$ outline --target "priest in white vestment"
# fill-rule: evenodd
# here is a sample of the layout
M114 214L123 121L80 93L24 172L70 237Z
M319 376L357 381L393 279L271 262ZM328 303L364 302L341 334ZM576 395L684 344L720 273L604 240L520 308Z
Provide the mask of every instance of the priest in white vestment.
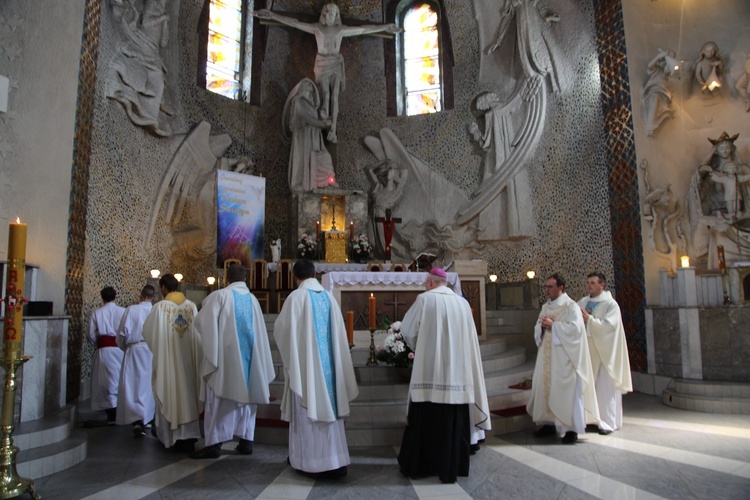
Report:
M274 327L274 337L283 361L285 377L285 383L281 407L281 418L289 423L289 463L296 471L330 477L340 477L346 474L350 461L343 420L350 412L349 402L358 396L358 392L342 313L333 295L325 290L315 278L315 265L305 258L294 263L293 271L298 287L285 301Z
M469 470L471 435L475 429L485 431L491 429L489 409L477 333L469 303L446 286L446 272L434 267L425 280L425 292L419 295L401 323L401 332L408 345L415 351L414 362L409 390L408 418L398 458L401 473L414 478L435 475L444 483L455 483L458 476L468 476Z
M606 435L622 427L622 394L633 391L625 332L619 306L612 296L611 292L605 290L606 278L602 273L590 273L587 278L587 290L590 295L578 301L586 328L600 418L598 424L598 430L600 434Z
M538 437L563 433L563 444L575 444L579 434L585 432L586 421L599 421L599 416L585 327L579 305L564 292L565 280L557 274L553 274L545 282L545 290L549 301L543 305L534 333L538 351L532 382L532 388L527 408L534 422L543 426L534 433Z
M252 454L257 404L268 404L270 400L269 384L275 379L275 373L264 318L258 301L245 284L246 269L239 265L227 267L226 277L227 287L213 292L203 302L202 307L195 320L196 329L200 335L203 349L202 382L204 386L201 391L205 398L204 421L205 447L190 457L198 459L219 458L221 451L221 444L237 436L240 440L236 450L241 454Z
M117 341L119 348L125 352L119 379L117 425L132 424L134 437L138 438L144 435L144 426L154 420L155 406L151 382L152 354L142 335L144 322L152 310L155 293L154 287L146 284L141 291L138 304L132 305L126 309L117 333Z
M153 354L152 383L156 407L155 427L157 437L165 447L173 447L180 451L192 452L196 441L200 437L199 416L203 408L199 397L200 379L200 365L203 355L199 336L194 327L194 318L198 311L194 303L186 299L185 295L177 290L179 283L173 275L167 274L160 278L159 282L164 299L156 304L146 320L143 329L143 336Z
M114 425L116 421L117 398L120 373L123 357L123 353L118 347L116 339L117 330L126 309L115 303L116 291L113 287L107 286L101 290L100 294L104 305L91 314L90 327L88 333L88 341L97 347L93 357L91 381L91 410L105 410L108 424Z

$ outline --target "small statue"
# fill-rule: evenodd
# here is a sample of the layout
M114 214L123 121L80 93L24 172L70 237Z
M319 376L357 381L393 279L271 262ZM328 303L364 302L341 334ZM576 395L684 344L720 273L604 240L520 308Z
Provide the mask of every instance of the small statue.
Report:
M721 87L721 77L723 64L718 55L719 51L718 45L714 42L707 42L702 46L699 58L695 65L694 72L695 78L701 86L702 93L710 93L717 88Z
M746 111L750 113L750 56L748 56L744 64L744 71L738 80L735 86L738 91L739 95L743 98L745 105Z
M658 53L651 61L648 65L648 79L643 88L643 104L647 135L652 136L655 131L665 119L672 118L673 112L670 108L672 99L672 95L668 87L668 80L675 69L674 65L667 61L670 59L674 60L675 54L673 51L659 49Z
M272 242L271 247L272 258L272 262L279 262L281 258L281 239L277 239Z

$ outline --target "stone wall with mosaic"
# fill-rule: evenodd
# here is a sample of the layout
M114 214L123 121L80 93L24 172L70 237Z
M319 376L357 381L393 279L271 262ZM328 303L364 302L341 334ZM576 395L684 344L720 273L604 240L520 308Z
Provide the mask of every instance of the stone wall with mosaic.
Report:
M616 277L611 238L606 131L602 109L594 2L586 0L549 0L545 2L560 18L543 26L556 74L524 76L518 67L505 78L494 77L497 61L513 61L514 40L508 40L490 57L488 53L499 12L478 16L475 9L493 9L496 2L451 0L442 2L450 29L453 55L453 109L434 114L405 117L388 117L383 38L358 36L344 40L341 50L345 62L347 86L341 93L337 143L331 147L339 189L364 192L371 190L365 170L378 160L363 142L366 136L377 137L383 127L389 129L415 164L426 165L432 183L445 186L418 200L427 218L447 208L457 212L452 199L468 200L482 187L488 158L472 137L472 124L487 125L477 105L480 96L492 92L502 100L534 82L543 90L544 119L536 122L538 133L519 166L526 176L529 210L520 215L532 220L533 234L489 240L474 246L472 257L487 260L491 272L504 282L522 281L530 268L542 277L558 271L568 278L571 297L585 294L585 273L595 269ZM215 256L197 251L201 244L180 239L181 230L200 223L206 210L198 198L188 198L179 228L164 219L168 203L160 187L188 133L201 121L209 122L212 134L227 134L232 142L222 156L252 162L251 171L266 178L266 243L282 238L282 256L294 258L289 228L291 194L288 182L289 147L282 139L282 111L289 92L303 77L314 79L315 44L312 36L291 28L273 25L267 27L259 107L231 100L195 86L200 41L197 35L203 0L169 2L163 14L167 20L147 36L168 39L158 54L149 57L164 64L163 85L156 90L160 100L135 98L119 76L134 62L125 59L122 48L133 41L122 27L129 13L118 11L117 2L103 1L102 7L88 191L85 279L83 286L84 322L100 301L98 293L105 284L119 289L122 305L132 304L150 269L183 273L188 283L199 284L216 273ZM376 0L353 2L338 1L345 24L351 20L383 23L383 2ZM276 0L273 11L318 15L318 6L307 1ZM420 181L413 176L404 188L406 195ZM468 231L479 223L476 218L462 227ZM153 231L147 229L155 208ZM84 359L83 378L89 377ZM619 277L610 284L617 291ZM447 189L452 197L442 197Z

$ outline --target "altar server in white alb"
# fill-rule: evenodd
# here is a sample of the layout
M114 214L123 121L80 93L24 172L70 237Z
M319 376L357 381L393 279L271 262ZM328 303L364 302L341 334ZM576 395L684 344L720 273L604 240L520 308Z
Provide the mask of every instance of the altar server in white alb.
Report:
M605 435L622 428L622 393L632 392L631 372L624 327L619 306L612 296L611 292L605 290L606 279L603 273L590 273L587 278L587 290L590 295L578 301L586 329L600 417L598 424L599 433Z
M166 274L159 279L160 287L164 299L156 304L144 323L143 336L153 354L152 383L156 408L155 426L158 439L166 448L173 447L177 451L192 453L195 443L200 437L199 416L203 409L203 405L199 398L200 378L200 365L203 355L199 336L194 327L194 318L198 311L194 303L186 299L185 295L178 291L179 282L172 274Z
M565 280L557 274L553 274L545 282L545 291L549 299L542 307L534 332L538 350L532 381L532 388L527 408L534 422L543 426L534 433L536 437L558 434L564 434L562 442L566 444L575 444L579 434L585 432L586 421L599 421L599 416L585 328L579 305L564 292Z
M257 404L268 404L270 400L269 385L275 377L267 331L260 305L245 283L246 271L240 264L228 267L226 275L227 287L213 292L205 299L195 321L196 328L201 337L203 349L202 382L204 386L201 391L205 398L204 421L205 447L191 456L197 459L219 458L222 443L233 440L234 436L239 437L238 453L247 455L252 454Z
M151 382L152 360L152 354L142 335L144 322L152 310L155 293L154 287L150 285L145 285L140 292L139 303L130 306L126 309L118 330L117 339L118 346L125 352L119 381L117 423L119 425L132 424L134 437L138 438L144 435L144 425L150 423L154 418L155 406Z
M100 293L104 306L92 312L88 334L88 339L96 348L93 359L91 383L91 410L105 410L108 423L113 426L116 422L117 394L121 367L123 359L123 353L118 347L116 339L117 330L122 319L125 309L115 303L116 291L113 287L107 285Z
M469 303L446 286L446 272L439 268L432 268L425 282L425 292L419 295L401 323L401 332L407 343L415 350L414 363L409 389L408 418L398 458L401 472L413 478L437 475L442 483L455 483L458 476L468 476L470 463L470 446L474 430L489 431L491 427L489 409L477 333Z
M294 265L292 270L299 287L289 295L274 326L274 337L283 361L285 376L285 383L281 409L282 419L289 422L289 464L299 472L334 478L346 475L350 461L343 420L350 412L349 404L358 394L342 313L334 297L322 287L315 277L315 266L310 260L300 259Z

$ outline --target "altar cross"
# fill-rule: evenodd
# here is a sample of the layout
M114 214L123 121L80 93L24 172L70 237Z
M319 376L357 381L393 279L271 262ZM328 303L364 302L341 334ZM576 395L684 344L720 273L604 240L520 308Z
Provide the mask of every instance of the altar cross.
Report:
M402 222L402 218L395 218L391 217L392 212L390 208L385 210L385 217L376 217L375 221L383 224L383 233L385 248L385 260L389 261L391 257L391 243L396 224Z

